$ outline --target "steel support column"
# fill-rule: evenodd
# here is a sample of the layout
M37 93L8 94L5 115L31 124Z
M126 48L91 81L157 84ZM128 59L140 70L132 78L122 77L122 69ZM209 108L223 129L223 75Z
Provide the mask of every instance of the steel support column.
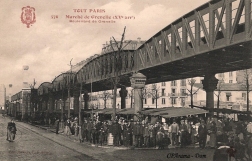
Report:
M209 108L214 108L214 91L217 87L218 79L215 78L215 74L209 74L205 75L204 80L202 80L203 88L206 92L206 107Z
M86 92L88 91L84 92L84 97L83 95L84 103L84 109L88 109L89 103L89 94Z
M119 91L121 99L121 109L125 109L126 107L126 103L125 98L126 100L127 92L126 87L121 87L121 90Z
M73 92L74 102L73 106L74 110L74 115L76 115L77 116L79 112L79 99L80 93L78 89L76 87L76 90L75 88Z

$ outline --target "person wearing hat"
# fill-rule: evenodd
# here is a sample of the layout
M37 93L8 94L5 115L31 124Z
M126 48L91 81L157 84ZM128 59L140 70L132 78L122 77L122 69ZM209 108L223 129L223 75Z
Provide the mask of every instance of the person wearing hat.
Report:
M174 118L172 125L171 126L171 132L172 138L171 142L173 146L176 144L178 144L178 138L177 138L179 130L179 127Z
M120 124L119 124L117 119L116 119L113 124L112 127L113 142L114 146L119 146L119 136L121 133L121 129Z
M179 128L180 132L181 136L180 134L181 138L181 147L185 147L186 145L186 140L187 134L186 136L187 132L187 126L185 125L185 121L183 120L181 120L181 124Z
M201 149L205 148L207 136L207 127L204 120L201 120L200 124L198 128L199 142L199 146Z

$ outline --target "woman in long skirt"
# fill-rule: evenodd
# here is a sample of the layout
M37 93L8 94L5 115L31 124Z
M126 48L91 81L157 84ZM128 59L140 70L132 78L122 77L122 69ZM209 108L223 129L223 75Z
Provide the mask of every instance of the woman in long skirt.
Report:
M217 129L216 124L214 119L211 123L210 129L209 134L210 132L210 139L209 144L211 148L215 148L216 146L217 141L216 138Z
M69 135L70 137L71 133L70 127L71 125L69 118L66 122L65 129L65 133L68 137Z

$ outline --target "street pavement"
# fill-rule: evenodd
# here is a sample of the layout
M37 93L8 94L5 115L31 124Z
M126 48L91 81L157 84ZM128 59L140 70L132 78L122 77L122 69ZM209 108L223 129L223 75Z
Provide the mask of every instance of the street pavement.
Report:
M165 161L169 160L174 161L179 161L183 160L192 161L212 161L214 150L212 149L201 149L192 147L184 148L173 148L161 150L155 149L134 149L134 150L123 147L104 146L100 147L95 146L85 142L81 144L76 137L72 136L68 137L63 134L55 134L50 130L46 130L43 128L36 127L26 123L22 122L16 122L17 129L17 133L16 138L14 142L10 142L6 141L6 129L8 121L10 121L10 118L6 117L5 118L0 116L0 161L24 161L29 160L34 161L41 160L61 160L65 161L69 160L74 161L80 160L91 161L118 161L116 160L125 161L140 161L144 160L149 161Z

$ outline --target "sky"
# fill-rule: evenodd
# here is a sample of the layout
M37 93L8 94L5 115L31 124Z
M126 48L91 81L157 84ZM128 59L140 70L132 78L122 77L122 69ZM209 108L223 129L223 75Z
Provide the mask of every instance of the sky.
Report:
M22 81L32 84L34 79L36 80L35 89L43 82L50 82L61 73L70 69L70 60L73 65L95 54L101 54L102 46L113 37L117 40L120 40L124 27L126 27L125 40L135 40L139 37L143 40L147 40L174 21L189 12L207 2L208 0L141 0L47 0L0 0L0 61L1 65L0 72L0 84L4 84L8 94L14 94L22 90ZM22 7L30 6L35 9L36 22L29 27L21 21ZM111 17L107 21L113 21L116 23L99 23L99 19L92 19L95 16ZM90 23L86 22L69 22L69 20L90 20ZM67 18L68 14L70 16L83 16L82 19ZM29 66L29 70L23 70L23 66ZM119 16L124 17L121 19L112 19ZM125 17L130 17L133 19L125 19ZM96 23L92 23L92 20L96 20ZM12 88L9 88L9 84L12 84ZM84 19L85 16L89 18Z

